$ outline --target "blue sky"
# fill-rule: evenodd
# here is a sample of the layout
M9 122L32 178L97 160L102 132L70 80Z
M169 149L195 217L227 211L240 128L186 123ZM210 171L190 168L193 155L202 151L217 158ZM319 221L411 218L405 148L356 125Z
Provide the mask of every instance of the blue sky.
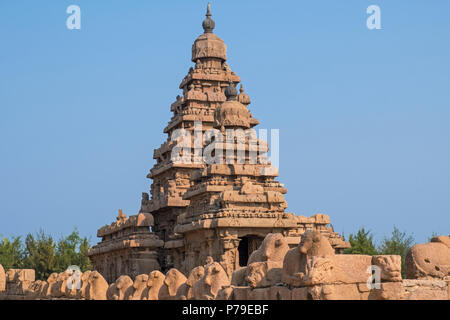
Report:
M362 226L371 229L378 240L390 233L394 225L414 236L417 242L425 242L432 233L449 234L450 228L450 58L450 1L423 1L335 0L325 1L228 1L211 1L216 33L227 43L230 67L239 75L252 100L251 111L260 121L262 129L280 128L280 180L287 188L288 211L307 216L320 212L330 215L334 229L347 235ZM170 118L170 105L179 93L178 85L190 67L191 44L202 31L206 1L86 1L88 0L0 1L0 235L23 235L43 229L57 237L68 234L75 226L94 243L98 227L113 221L120 207L129 215L139 210L141 193L149 190L148 170L153 166L153 150L165 140L163 130ZM81 7L82 30L68 30L66 8L73 3ZM381 7L381 30L368 30L366 8L373 3Z

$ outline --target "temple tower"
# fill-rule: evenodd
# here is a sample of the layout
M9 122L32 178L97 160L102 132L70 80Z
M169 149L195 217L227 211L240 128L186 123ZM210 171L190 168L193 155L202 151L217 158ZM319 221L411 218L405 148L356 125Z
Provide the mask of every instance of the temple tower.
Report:
M193 172L204 166L201 160L197 162L193 151L191 163L174 163L171 152L178 142L172 140L174 131L183 129L192 134L194 140L194 123L201 123L203 132L213 127L214 111L225 99L224 91L229 82L240 83L240 78L231 70L227 64L226 46L223 40L213 33L215 24L211 17L211 10L208 4L206 18L203 22L204 33L197 38L192 47L192 60L195 64L182 81L179 87L182 91L182 95L177 97L171 108L173 115L164 131L168 136L167 141L154 151L154 157L156 163L146 178L154 179L150 190L151 199L148 194L143 194L142 206L141 211L151 213L155 220L154 232L165 242L173 239L174 229L178 216L185 211L190 200L182 197L190 186L190 180ZM167 250L160 250L160 261L164 271L172 266Z
M191 67L179 86L182 92L171 105L172 117L164 130L168 138L159 148L155 149L153 157L157 162L146 177L153 180L149 193L143 193L140 213L127 219L121 212L115 223L98 229L98 235L103 240L91 250L89 255L94 265L109 281L122 273L134 276L140 272L148 273L155 268L165 272L174 267L187 274L195 267L204 264L208 256L222 264L229 277L235 269L246 264L251 253L258 248L267 233L283 233L291 246L297 246L304 232L310 229L319 230L327 236L337 253L350 246L329 225L329 216L317 213L311 217L299 216L285 212L287 205L283 195L288 191L281 183L275 180L279 173L267 160L268 144L264 141L258 140L253 129L258 123L249 110L251 102L241 83L239 95L236 87L240 83L240 79L227 64L227 49L223 40L213 33L215 26L208 3L206 18L202 24L204 31L195 41L192 47L192 61L196 66Z
M166 243L166 247L172 247L175 266L186 273L193 268L204 263L208 255L221 264L229 276L240 266L246 266L249 255L258 248L267 233L281 233L288 238L297 228L297 221L294 214L284 213L287 205L283 195L287 190L280 182L276 181L277 171L266 159L265 154L268 150L266 142L256 139L256 133L252 128L256 123L246 105L239 102L237 89L231 81L225 91L226 101L216 108L214 115L214 159L193 174L191 186L184 195L183 199L191 201L185 213L178 216L178 223L175 229L176 234L182 235L183 243L180 247Z

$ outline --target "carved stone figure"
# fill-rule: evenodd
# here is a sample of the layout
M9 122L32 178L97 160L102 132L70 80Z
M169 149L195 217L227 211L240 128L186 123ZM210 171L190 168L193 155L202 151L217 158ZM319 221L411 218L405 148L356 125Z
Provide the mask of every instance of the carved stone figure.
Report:
M46 281L38 280L36 282L35 280L32 290L32 292L28 293L31 295L32 299L39 299L43 298L43 291L45 288L47 284L47 282Z
M133 284L133 292L129 300L143 300L145 293L145 297L147 297L148 291L147 292L148 275L144 274L137 276Z
M193 268L186 281L186 282L179 287L177 293L177 300L190 300L194 298L194 292L193 288L196 282L198 282L204 275L205 271L205 267L201 266L200 266ZM213 262L212 258L208 256L206 266Z
M100 273L96 271L92 271L89 276L88 281L88 299L91 300L107 300L106 293L109 287L108 283L106 281Z
M264 262L255 262L249 265L246 269L246 281L250 287L255 288L260 288L273 286L281 282L282 269L279 263L274 263L270 261Z
M145 192L142 193L142 197L141 204L140 213L146 213L150 212L149 203L149 194Z
M56 282L52 287L51 292L51 296L55 298L59 298L63 296L65 296L67 288L67 279L71 276L66 272L60 272L57 277Z
M334 256L335 252L326 238L318 231L306 231L304 234L298 247L291 249L286 253L283 264L282 282L291 286L301 286L301 281L306 272L307 260L311 257L323 257Z
M377 255L372 257L372 265L375 265L381 268L381 280L384 281L395 282L402 281L401 268L401 256L397 255Z
M175 300L177 296L177 294L179 287L185 283L187 279L186 278L181 272L174 268L171 268L167 273L164 280L164 284L161 290L160 300Z
M450 237L446 236L439 236L431 239L431 243L418 244L413 246L408 252L406 256L406 277L409 279L431 279L435 278L440 279L450 276Z
M115 283L111 284L108 290L107 296L108 300L128 300L132 295L134 289L133 286L133 281L130 277L126 275L122 275L117 279Z
M38 287L36 288L35 293L34 295L36 299L46 298L45 297L45 291L48 287L48 285L47 281L41 281Z
M300 284L306 286L310 286L327 283L332 283L340 281L344 276L340 269L332 258L334 256L328 257L313 256L307 260L306 268L305 273L300 279Z
M308 257L306 262L305 273L301 276L300 280L296 279L298 282L295 286L306 286L339 284L358 284L362 283L366 284L369 275L368 271L372 263L372 257L367 255L346 254L340 255L316 256Z
M205 260L205 266L206 266L214 262L213 258L211 256L207 256Z
M231 280L231 285L236 286L246 286L247 284L246 275L247 271L247 267L241 267L233 272Z
M219 291L225 287L230 286L230 281L225 271L222 266L218 262L214 262L205 267L205 272L203 277L198 281L194 285L194 300L211 300L215 299Z
M225 287L221 289L216 296L215 300L232 300L234 297L233 293L235 288L233 287Z
M81 276L81 287L78 291L77 294L77 298L80 299L85 299L87 298L89 293L88 290L89 289L88 286L89 282L88 281L91 271L89 270L87 271L85 271Z
M159 300L162 288L164 285L165 275L159 271L155 271L157 270L151 272L148 278L148 284L147 282L148 290L146 299L149 300ZM169 296L168 292L167 291L164 295L165 296Z
M34 299L38 297L39 295L40 289L42 285L42 281L40 280L36 280L38 281L35 281L31 284L26 293L26 295L30 297L30 298L34 298Z
M43 291L43 297L50 298L51 298L52 294L53 288L53 286L56 286L57 281L58 277L58 273L51 273L47 280L47 283Z
M282 234L276 233L268 233L259 248L251 254L248 260L248 265L249 265L255 262L260 262L269 261L282 264L284 257L289 250L289 246L286 240Z

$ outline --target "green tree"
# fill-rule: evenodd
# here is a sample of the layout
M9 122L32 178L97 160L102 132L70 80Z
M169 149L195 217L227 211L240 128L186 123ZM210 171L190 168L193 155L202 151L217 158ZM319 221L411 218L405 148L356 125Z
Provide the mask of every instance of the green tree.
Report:
M59 240L56 251L56 266L57 272L61 272L67 269L68 266L74 265L78 266L83 272L92 268L89 258L88 259L87 252L90 247L89 242L86 237L81 238L77 229L75 228L70 235L66 237Z
M19 269L23 267L24 251L22 240L20 236L18 237L12 237L11 240L4 238L0 241L0 263L4 268L6 270L13 268L17 268Z
M86 237L82 238L79 233L76 227L71 234L62 238L56 243L50 235L46 235L42 229L36 235L28 234L25 239L25 244L22 243L21 237L12 237L10 240L6 238L0 239L0 262L6 270L13 268L27 268L36 270L36 280L47 280L50 274L56 272L62 272L72 265L78 266L83 272L92 269L91 263L87 255L90 245Z
M87 238L85 237L81 239L81 241L79 247L78 259L77 264L83 272L88 270L92 270L92 265L90 260L87 254L88 251L91 247Z
M351 248L345 250L344 253L351 254L355 254L376 255L377 251L373 241L373 236L370 231L366 231L364 227L361 227L356 234L349 234L349 241L351 245Z
M24 262L26 268L34 269L36 273L36 279L42 280L46 280L52 272L59 272L56 269L56 258L55 253L56 245L51 236L47 235L41 229L36 235L36 237L31 234L28 234L25 241L25 248L26 256Z
M395 225L390 237L385 237L379 246L378 250L380 254L391 255L400 255L402 259L402 275L405 279L405 258L408 251L414 243L414 238L410 235L405 232L401 232Z

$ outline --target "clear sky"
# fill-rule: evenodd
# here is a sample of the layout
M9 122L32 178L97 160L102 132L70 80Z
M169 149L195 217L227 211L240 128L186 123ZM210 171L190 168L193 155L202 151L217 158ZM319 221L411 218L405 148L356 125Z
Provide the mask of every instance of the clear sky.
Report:
M365 0L293 1L211 1L215 31L228 45L229 66L239 75L252 101L250 108L262 128L280 129L280 180L287 188L288 211L307 216L320 212L330 215L334 229L347 235L362 226L372 230L377 240L390 233L394 225L414 236L417 242L425 242L432 233L450 234L450 1ZM57 237L68 234L75 226L94 243L97 229L115 219L119 207L127 214L137 214L142 191L148 191L151 183L145 176L154 163L152 151L166 139L163 130L170 118L170 105L180 93L178 86L190 67L191 45L201 32L207 1L73 0L43 1L2 0L0 6L0 234L7 236L36 232L41 228ZM66 9L71 3L81 7L81 30L68 30ZM366 9L371 3L381 7L381 30L368 30Z

